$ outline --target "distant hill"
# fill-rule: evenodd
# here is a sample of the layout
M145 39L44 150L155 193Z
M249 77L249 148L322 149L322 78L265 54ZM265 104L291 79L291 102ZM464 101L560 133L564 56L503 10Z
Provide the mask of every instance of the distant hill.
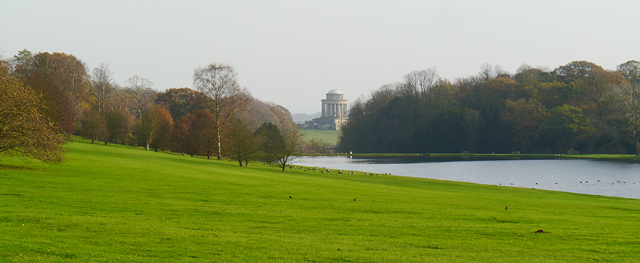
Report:
M308 120L312 120L313 119L321 116L321 112L319 112L312 114L300 113L296 113L291 115L293 119L293 121L297 123L300 122L304 122Z
M249 121L250 125L255 129L265 122L270 122L274 124L284 131L289 130L297 129L289 111L285 107L269 102L264 102L254 98L248 105L248 110L240 113L240 118Z

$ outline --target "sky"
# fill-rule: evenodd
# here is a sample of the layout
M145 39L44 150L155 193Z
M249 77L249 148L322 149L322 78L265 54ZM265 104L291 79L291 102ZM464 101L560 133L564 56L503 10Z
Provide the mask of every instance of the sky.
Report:
M499 65L513 74L521 64L544 67L551 70L572 61L586 60L611 70L629 60L640 60L640 23L636 12L640 9L640 1L631 0L533 1L505 1L495 0L473 1L375 1L304 1L191 1L60 1L0 0L0 52L3 57L11 58L24 48L32 52L62 52L74 55L92 69L103 63L108 63L119 85L134 74L151 80L158 91L182 87L193 88L193 69L213 63L229 64L236 69L239 85L247 88L255 98L282 105L294 113L314 113L320 111L321 101L329 90L339 89L350 102L361 96L367 97L384 84L401 81L403 76L411 71L435 68L441 77L452 81L477 74L482 64Z

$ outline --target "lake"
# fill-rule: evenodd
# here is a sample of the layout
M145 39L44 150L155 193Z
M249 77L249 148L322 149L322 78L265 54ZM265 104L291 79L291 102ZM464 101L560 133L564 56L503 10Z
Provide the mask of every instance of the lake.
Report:
M295 160L295 165L326 167L332 169L354 170L379 174L390 173L394 175L426 178L494 185L531 188L597 195L622 197L640 199L640 165L635 163L579 159L513 160L465 160L458 158L402 157L370 157L321 156L317 157L301 157Z

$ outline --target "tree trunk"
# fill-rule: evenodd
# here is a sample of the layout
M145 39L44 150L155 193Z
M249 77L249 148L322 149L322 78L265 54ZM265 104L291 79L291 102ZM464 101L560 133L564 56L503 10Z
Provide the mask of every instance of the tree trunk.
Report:
M239 160L239 166L242 167L243 165L242 164L242 160Z
M216 116L216 124L217 142L217 159L220 160L222 159L221 154L221 144L220 140L221 138L220 134L219 119L218 121L219 116Z

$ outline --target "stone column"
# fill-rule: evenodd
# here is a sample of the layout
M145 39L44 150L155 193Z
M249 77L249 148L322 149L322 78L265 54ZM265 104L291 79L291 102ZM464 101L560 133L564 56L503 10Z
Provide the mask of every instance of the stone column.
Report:
M331 111L330 103L327 103L326 106L326 117L330 117Z

